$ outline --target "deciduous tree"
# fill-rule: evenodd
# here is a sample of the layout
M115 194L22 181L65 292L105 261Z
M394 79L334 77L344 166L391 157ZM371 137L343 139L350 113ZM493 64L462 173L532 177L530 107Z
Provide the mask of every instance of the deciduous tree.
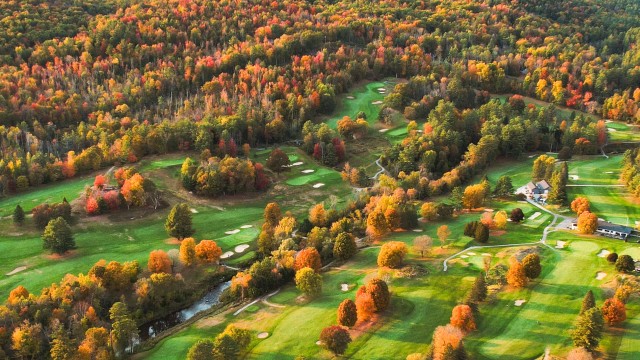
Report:
M523 268L527 278L532 279L538 278L542 270L541 268L540 259L539 255L535 254L529 254L523 258L522 263Z
M270 154L266 162L266 166L274 172L279 173L283 171L288 170L288 166L290 163L289 157L285 152L278 148L275 148Z
M333 254L335 258L342 260L347 260L351 258L356 254L357 250L357 246L355 241L352 235L345 232L341 232L336 238L333 249Z
M511 221L515 223L518 223L524 220L524 214L521 208L516 208L511 211L510 216Z
M523 265L514 258L511 262L509 269L507 273L507 283L511 286L517 288L521 288L527 286L527 277Z
M320 254L318 253L317 249L308 247L302 250L297 254L294 266L294 268L296 271L306 267L310 268L317 272L319 272L322 266Z
M602 307L602 314L604 319L608 325L614 325L626 320L626 308L624 303L618 299L614 297L606 300L605 301Z
M615 267L617 271L626 273L630 273L634 271L635 267L635 265L632 257L628 255L620 255L615 263Z
M439 239L442 248L446 243L447 239L451 236L451 231L450 231L448 226L446 225L442 225L438 227L437 231L437 235Z
M472 310L468 305L458 305L453 308L452 313L450 320L450 324L460 329L465 332L470 332L476 329L476 325Z
M584 211L578 216L577 223L577 228L580 233L585 234L593 234L597 228L597 224L598 220L597 215L588 211Z
M181 262L186 266L190 266L194 264L196 259L196 250L195 239L191 238L186 238L182 240L180 247L180 253L179 257Z
M61 217L51 220L46 227L42 236L43 242L44 243L43 247L50 250L54 253L59 254L63 254L70 250L75 248L76 246L70 227L66 221Z
M427 235L422 235L424 236L419 236L414 239L413 243L414 251L421 253L421 257L424 257L425 252L428 254L432 246L432 242L433 242L431 237Z
M212 240L201 240L195 247L195 254L197 259L203 263L207 263L212 264L218 262L222 254L222 249L218 246L216 242Z
M356 323L358 319L356 305L353 301L349 299L344 299L340 304L338 308L337 315L337 321L339 325L349 327L353 327Z
M314 270L308 267L304 267L296 272L295 278L295 282L298 289L308 296L314 297L318 295L322 292L322 279L321 275L317 274Z
M571 203L571 207L572 211L578 215L578 216L585 212L589 212L590 210L590 203L589 201L586 197L580 196L574 199Z
M404 258L408 251L406 244L402 242L396 241L392 241L384 244L382 246L377 260L378 266L382 267L386 266L392 268L396 268L400 266L403 262Z
M161 250L155 250L150 253L148 264L148 270L153 273L166 273L170 274L172 271L172 264L171 260L165 251Z
M337 355L343 354L346 350L349 344L352 340L350 336L348 331L343 328L339 326L330 326L323 329L320 335L320 339L324 347L325 347Z

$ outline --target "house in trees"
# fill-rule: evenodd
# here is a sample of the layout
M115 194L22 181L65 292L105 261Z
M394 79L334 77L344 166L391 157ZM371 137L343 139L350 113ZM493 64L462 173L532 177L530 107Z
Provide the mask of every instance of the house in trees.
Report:
M602 219L598 219L597 227L595 233L596 234L607 237L624 240L626 241L633 231L633 228L626 226L616 224L606 221ZM577 230L577 221L573 221L571 225L572 230Z
M520 192L527 196L527 197L541 203L545 203L550 190L550 186L546 180L542 180L535 183L530 182L517 191Z

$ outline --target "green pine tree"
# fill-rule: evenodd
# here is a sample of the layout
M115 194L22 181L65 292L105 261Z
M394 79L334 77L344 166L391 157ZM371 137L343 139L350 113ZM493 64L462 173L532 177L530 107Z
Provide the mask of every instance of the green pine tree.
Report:
M572 339L575 347L582 347L589 351L592 351L596 349L602 337L602 333L604 328L604 322L602 314L599 309L594 307L586 311L578 317L574 328L571 333Z
M590 289L586 294L583 300L582 305L580 312L580 314L582 314L588 310L592 308L596 307L595 299L592 291Z
M192 216L191 211L188 205L184 203L174 206L169 214L165 223L165 228L168 234L181 240L194 234L195 232L192 226Z
M25 215L24 211L20 205L17 205L14 211L13 216L13 220L14 224L18 225L22 225L23 224L25 219Z
M54 253L63 254L67 251L75 248L75 243L69 224L61 217L49 221L42 236L43 242L43 247L50 250Z
M470 295L470 300L476 303L481 302L485 300L487 295L487 287L484 276L483 274L479 274L474 282Z
M552 204L563 205L567 203L568 198L566 190L568 179L568 167L566 162L563 162L558 170L554 171L553 175L552 175L550 184L551 188L548 195L547 201Z

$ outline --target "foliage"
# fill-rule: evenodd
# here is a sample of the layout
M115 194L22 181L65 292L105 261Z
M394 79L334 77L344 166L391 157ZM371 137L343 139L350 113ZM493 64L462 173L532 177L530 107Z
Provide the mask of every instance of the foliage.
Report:
M473 303L477 303L482 302L486 299L487 295L487 284L486 286L485 278L483 274L479 274L476 278L474 282L470 293L469 298Z
M63 254L70 250L75 248L76 246L71 229L63 217L59 217L50 221L45 228L42 236L44 249L48 249L57 254Z
M309 247L302 250L298 253L296 257L294 266L295 270L299 270L306 267L310 268L317 272L319 272L322 266L320 255L316 249Z
M20 205L16 205L16 207L13 213L12 219L14 224L19 225L20 225L24 224L25 216L25 215L24 211Z
M438 227L437 232L436 232L439 239L442 247L444 246L447 240L451 235L451 231L450 231L448 226L446 225L442 225Z
M511 222L518 223L524 220L524 214L521 208L515 208L511 211L510 216Z
M296 272L295 281L297 288L305 294L312 297L318 296L322 291L322 278L320 274L318 274L312 269L308 267L304 267Z
M190 347L187 356L187 360L206 360L211 359L214 349L215 344L213 340L207 339L200 339Z
M179 256L181 263L187 266L191 266L195 263L196 257L196 248L195 239L191 238L186 238L181 241L180 247L180 251Z
M340 304L337 311L337 321L339 325L349 327L353 327L356 323L358 319L356 304L350 299L344 299Z
M626 320L626 308L624 303L615 297L605 300L601 310L604 319L608 325L615 325L625 320Z
M508 197L514 194L514 190L511 179L509 176L503 175L498 180L494 189L493 194L500 197Z
M283 171L288 170L288 166L290 163L289 157L285 152L278 148L274 148L276 149L272 150L266 162L266 166L274 172L279 173Z
M590 289L585 295L584 299L583 299L581 308L580 313L581 314L585 313L588 309L595 308L596 306L595 298L592 291Z
M171 260L165 251L161 250L155 250L150 253L147 267L150 272L155 273L166 273L170 274L172 271L172 267L173 265Z
M540 258L538 254L529 254L524 257L521 263L524 269L525 274L529 279L533 279L538 278L541 273L542 267L541 269Z
M620 255L615 263L615 267L618 272L629 273L633 272L635 268L635 265L632 257L628 255Z
M464 348L463 341L464 334L462 330L450 324L443 326L439 326L434 330L430 351L431 355L429 358L436 360L466 359L466 352Z
M383 244L378 256L377 262L378 266L383 267L398 268L402 264L404 257L408 251L406 244L402 242L396 241L391 241Z
M419 236L415 238L414 237L413 244L414 251L419 252L421 257L424 257L425 252L428 254L431 249L433 241L431 237L427 235L422 235L424 236Z
M602 333L604 329L604 323L603 316L600 310L594 307L581 314L578 318L571 333L572 340L575 347L582 347L589 351L592 351L596 349L602 337Z
M347 330L343 329L342 327L336 326L331 326L323 329L320 335L320 340L324 346L335 354L339 355L344 353L347 349L348 345L352 340Z
M352 235L348 233L342 232L336 237L335 242L333 249L333 254L336 259L347 260L351 258L356 254L357 250L356 243Z
M596 231L598 219L597 215L588 211L584 211L578 216L577 223L577 228L580 233L585 234L592 234Z
M479 223L475 228L474 235L474 239L479 242L482 243L487 243L489 238L489 228L485 225L481 223Z
M476 330L476 325L473 313L471 308L467 305L458 305L453 308L452 313L450 320L450 324L460 329L464 332L470 332Z
M517 288L521 288L527 286L527 276L524 267L521 263L514 259L513 260L510 266L506 276L507 282L510 286Z
M617 253L613 252L609 254L608 254L606 258L609 263L614 264L617 262L618 258L619 257Z
M222 254L222 249L218 246L216 242L212 240L201 240L195 247L195 255L198 260L204 263L208 263L210 264L218 262Z
M574 213L579 216L583 213L585 212L589 212L590 210L590 204L589 200L585 197L579 196L574 199L571 203L571 208Z
M195 232L192 226L192 214L189 206L185 203L174 205L167 218L165 224L165 228L169 236L175 237L181 240L194 234Z

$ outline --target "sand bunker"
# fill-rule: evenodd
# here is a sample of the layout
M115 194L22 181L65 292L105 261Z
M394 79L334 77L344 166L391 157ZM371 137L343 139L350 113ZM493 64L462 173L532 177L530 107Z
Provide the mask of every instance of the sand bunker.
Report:
M192 208L190 209L191 213L197 214L198 212L196 209Z
M302 173L307 174L315 172L316 171L312 169L309 169L301 171Z
M609 172L605 172L605 174L612 174L615 172L611 171L607 171Z
M565 247L566 243L565 241L557 241L557 243L555 247L555 248L559 249L563 249Z
M223 254L222 254L220 258L223 259L229 258L230 257L234 255L234 253L230 251L228 251Z
M608 128L606 129L610 132L617 132L617 130L612 128Z
M10 276L18 273L23 271L27 269L27 267L25 266L21 266L16 268L10 272L5 274L6 276Z
M528 220L532 220L536 218L541 215L541 212L536 212L528 218Z
M225 234L230 235L236 234L240 232L242 230L237 229L233 229L235 230L226 231Z
M384 88L379 88L376 90L384 92L384 91L388 91Z
M269 333L267 332L262 332L257 335L258 340L259 339L264 339L268 337L269 335Z
M525 300L516 300L514 303L515 306L520 306L527 301Z
M234 248L236 249L234 249L236 253L243 253L248 247L249 249L249 245L245 244L241 245L239 245Z
M290 165L291 166L299 166L305 163L298 161L300 162L296 162Z
M597 280L601 280L605 278L607 274L603 272L597 272L596 274L596 278Z
M244 229L252 228L254 226L252 225L244 225L239 228Z
M467 258L470 256L466 255L461 255L460 258Z
M321 340L317 340L319 341L316 341L316 345L322 346L320 345L322 345L322 341Z
M344 293L345 292L349 290L349 288L348 284L344 283L342 284L341 285L341 289Z
M484 211L485 212L494 212L494 210L489 208L485 208Z
M318 183L314 185L313 184L313 188L317 188L315 189L322 187L326 185L323 183Z
M491 254L487 253L483 253L480 255L485 256L493 256Z
M473 252L467 252L467 255L471 256L475 256L477 254Z
M350 100L354 100L356 98L353 96L349 95L345 97Z
M379 105L383 104L383 101L376 101L372 102L372 105Z
M571 180L579 180L579 176L577 175L571 175L569 176Z
M386 129L380 129L379 131L380 133L384 133L390 130L388 129L384 128Z
M599 251L601 252L597 254L597 256L603 258L607 257L610 253L610 251L606 250L602 249L604 250Z
M421 232L424 230L420 229L413 229L414 232Z

